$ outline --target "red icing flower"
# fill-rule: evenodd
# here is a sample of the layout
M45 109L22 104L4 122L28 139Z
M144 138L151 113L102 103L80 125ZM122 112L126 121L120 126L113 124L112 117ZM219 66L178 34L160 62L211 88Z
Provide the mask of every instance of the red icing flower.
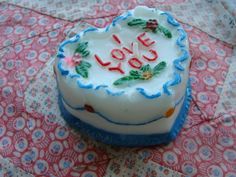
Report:
M87 104L84 105L85 110L87 110L89 112L94 113L95 111L93 107Z
M146 27L145 28L147 29L151 29L149 30L155 31L158 26L158 23L156 19L149 19L146 23Z

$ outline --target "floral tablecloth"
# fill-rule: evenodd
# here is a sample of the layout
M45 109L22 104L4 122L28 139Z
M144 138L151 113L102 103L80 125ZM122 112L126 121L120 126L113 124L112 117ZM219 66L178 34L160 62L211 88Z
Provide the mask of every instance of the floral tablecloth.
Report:
M81 1L77 0L63 1L46 0L34 2L27 0L10 0L6 2L0 2L0 176L92 176L212 176L236 176L236 124L235 120L236 114L236 51L234 47L236 41L235 12L231 7L230 0L220 1L154 0L149 1L143 0L101 0ZM104 27L118 14L127 9L135 7L137 5L146 5L171 11L177 19L181 21L188 35L192 60L190 71L190 75L193 94L189 115L183 129L175 141L167 145L156 146L144 148L125 148L109 146L94 141L67 126L61 117L57 102L56 84L52 69L52 65L58 44L68 36L73 36L76 32L89 26ZM201 7L201 13L193 10ZM217 29L211 30L216 23ZM212 14L219 15L218 19Z

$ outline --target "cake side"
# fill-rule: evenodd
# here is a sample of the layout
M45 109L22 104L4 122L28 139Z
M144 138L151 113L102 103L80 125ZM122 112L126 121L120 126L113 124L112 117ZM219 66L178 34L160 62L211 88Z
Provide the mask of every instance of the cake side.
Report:
M71 39L64 41L60 46L59 50L56 70L58 85L65 107L74 115L86 122L92 124L96 121L95 125L110 131L115 131L112 126L106 126L100 122L104 121L119 127L125 126L134 127L129 133L134 133L138 131L134 126L146 126L147 133L157 131L156 125L151 128L147 128L149 124L158 121L160 127L158 131L163 132L168 131L173 124L184 99L188 78L188 69L190 61L186 34L180 25L168 14L157 10L144 7L137 7L136 9L129 11L114 19L111 25L103 29L91 28L81 32ZM84 44L85 50L79 49L85 57L80 57L80 64L83 63L83 67L76 67L71 60L80 44ZM159 27L163 31L154 32ZM93 116L97 117L96 120L92 118ZM145 27L141 26L145 23Z
M69 112L67 110L64 106L60 97L59 98L59 104L62 115L68 124L77 129L81 132L91 137L96 140L100 141L107 144L123 146L129 147L140 146L147 146L159 144L168 143L174 140L178 134L181 129L188 114L191 98L191 91L190 84L187 88L186 92L186 96L183 103L182 107L177 117L175 117L175 121L171 128L168 132L162 133L158 132L158 131L154 133L142 133L142 132L134 134L129 134L124 131L122 133L122 131L117 133L112 131L109 131L102 129L90 124L80 120L79 118L73 115ZM126 129L127 131L127 126Z

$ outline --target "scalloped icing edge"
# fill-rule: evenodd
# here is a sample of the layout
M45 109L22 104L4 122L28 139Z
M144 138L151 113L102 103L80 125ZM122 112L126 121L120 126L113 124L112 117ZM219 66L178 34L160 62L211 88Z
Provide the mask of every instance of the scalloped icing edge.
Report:
M112 22L107 27L103 28L90 27L79 33L73 37L61 43L59 47L57 57L60 59L57 66L58 69L63 76L68 76L71 78L79 78L81 77L77 74L78 75L72 74L70 74L69 70L65 70L62 66L62 64L60 60L64 58L64 50L63 48L68 44L78 42L82 36L89 32L97 31L99 29L104 31L105 32L109 31L111 27L115 27L117 23L122 20L125 20L133 14L130 12L134 10L130 10L115 18L114 18ZM173 17L172 15L166 12L164 12L160 11L160 15L163 15L167 17L167 22L174 27L178 27L177 29L179 33L179 37L176 41L176 45L178 46L181 51L181 56L177 58L173 61L175 69L182 72L184 71L184 69L181 64L185 60L189 59L190 55L189 56L188 47L182 42L187 39L187 35L186 33L180 25ZM79 87L83 89L91 89L98 90L96 89L100 87L100 88L105 90L106 94L114 96L120 96L122 95L126 92L124 91L115 92L111 90L103 85L99 85L95 86L92 84L85 85L82 83L77 81L78 88ZM163 84L163 93L168 94L166 95L171 95L169 88L171 86L178 85L181 81L181 77L179 73L175 72L173 74L173 79ZM149 94L142 88L136 88L135 90L141 95L148 99L153 99L157 98L161 96L161 92L159 90L157 93L153 94ZM157 10L158 9L150 8L149 9Z

